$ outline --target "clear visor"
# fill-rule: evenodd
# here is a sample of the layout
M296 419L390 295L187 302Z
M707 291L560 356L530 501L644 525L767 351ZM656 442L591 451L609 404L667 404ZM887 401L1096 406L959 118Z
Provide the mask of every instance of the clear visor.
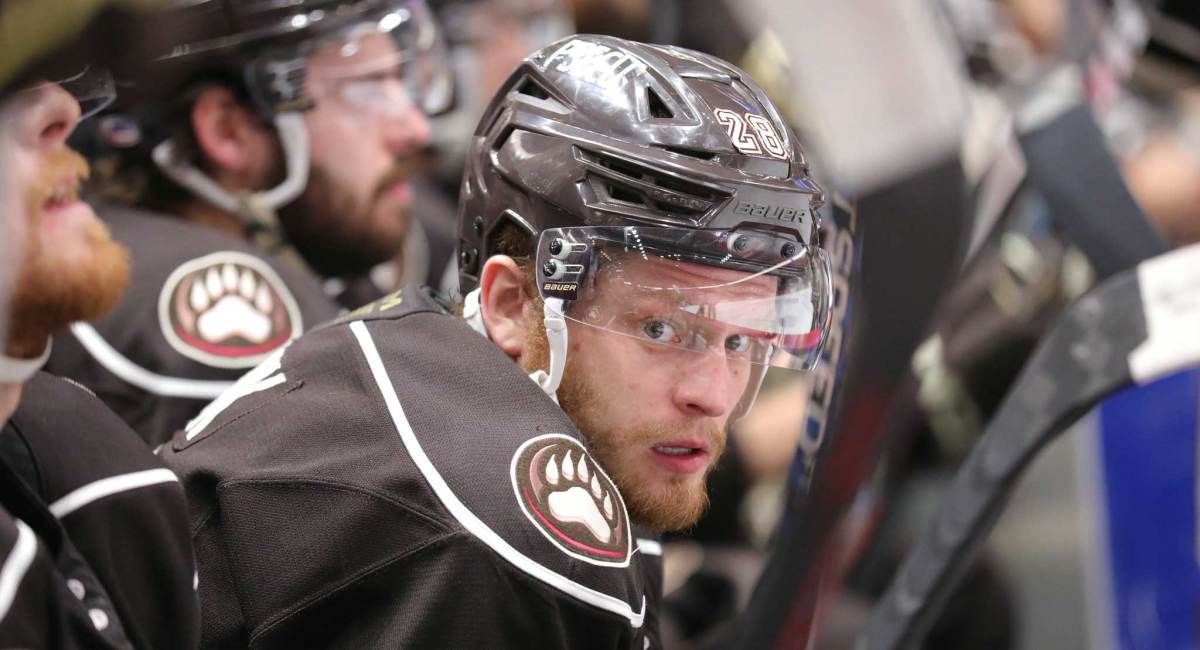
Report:
M307 64L307 90L318 102L331 97L353 108L384 116L400 116L415 107L432 117L451 108L454 93L453 76L442 35L433 17L423 2L397 2L365 20L354 23L319 41L310 54Z
M81 121L98 113L109 106L116 98L116 86L112 75L106 68L89 67L77 75L58 82L63 88L73 95L79 103L81 110Z
M650 227L580 227L545 230L538 241L536 273L541 297L564 299L564 318L645 343L688 352L720 355L730 360L808 371L815 365L830 322L832 295L829 262L822 250L782 236L768 233Z
M72 95L79 105L81 114L80 121L88 118L98 113L111 104L116 98L116 86L112 75L108 69L100 67L88 66L79 72L66 78L50 80L44 83L56 84Z

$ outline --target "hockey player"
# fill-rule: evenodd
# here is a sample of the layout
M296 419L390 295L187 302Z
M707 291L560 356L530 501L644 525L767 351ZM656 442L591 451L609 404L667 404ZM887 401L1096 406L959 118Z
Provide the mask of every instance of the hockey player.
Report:
M50 351L49 337L77 319L99 317L116 301L124 287L128 268L126 253L77 193L88 164L64 143L81 116L81 108L112 101L112 76L79 56L87 41L71 34L105 3L79 3L77 24L64 23L62 13L51 8L0 4L0 114L0 239L5 247L0 332L0 417L0 648L190 648L198 642L199 610L193 585L194 567L183 492L177 480L122 421L80 386L37 371ZM51 44L70 41L78 48L46 56ZM50 63L74 62L69 71Z
M110 203L99 211L133 256L132 286L125 299L106 319L74 325L58 346L48 368L86 384L152 444L162 443L243 373L305 329L336 317L339 308L325 293L318 277L354 277L399 254L404 243L410 199L406 179L414 155L430 138L425 111L436 112L449 96L438 34L422 0L310 0L282 3L208 1L181 3L155 20L176 30L169 46L134 81L125 110L100 117L85 139L85 149L95 155L97 191Z
M411 289L379 300L303 336L241 379L163 450L188 492L198 556L205 647L502 647L657 648L661 571L655 533L690 526L705 508L704 478L722 452L726 423L750 408L767 364L810 368L828 325L831 296L828 263L817 243L819 194L792 133L760 89L738 69L701 53L598 36L575 36L531 54L503 85L474 133L460 203L460 284L468 293L459 316L425 290Z

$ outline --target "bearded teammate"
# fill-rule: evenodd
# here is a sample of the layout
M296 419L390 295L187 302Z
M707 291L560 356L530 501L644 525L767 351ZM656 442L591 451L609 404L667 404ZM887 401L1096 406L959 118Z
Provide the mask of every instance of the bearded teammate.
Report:
M381 299L302 337L240 380L164 450L165 460L184 477L198 552L205 647L657 647L661 570L656 532L690 526L705 508L704 478L722 452L726 423L750 408L767 364L811 368L829 320L828 263L816 242L819 195L793 137L761 90L734 67L704 54L603 37L578 36L556 42L528 58L501 88L474 135L460 203L460 282L468 292L459 317L425 290L412 289Z
M437 30L421 0L308 0L284 3L206 1L183 3L155 19L179 33L134 80L123 109L100 117L82 140L96 162L95 190L106 200L99 213L133 254L132 287L125 298L107 318L77 325L59 343L48 367L89 387L153 445L165 441L236 378L305 329L332 319L340 310L321 285L324 278L354 278L399 255L405 244L411 199L407 178L413 155L429 141L426 111L435 112L448 96ZM355 301L353 307L381 294L376 293Z
M8 247L3 276L12 280L12 297L0 312L9 316L0 351L0 648L190 648L198 642L199 610L193 586L194 567L182 490L174 477L123 422L80 386L38 371L50 350L49 338L75 319L100 317L119 297L128 276L127 255L88 206L77 198L79 185L88 173L87 163L64 143L81 116L81 107L111 101L112 79L97 63L80 57L88 40L75 36L74 49L46 56L50 43L67 39L75 28L63 25L57 11L19 11L0 1L0 34L22 34L23 42L0 45L0 191L0 233ZM10 68L27 47L41 44L37 63L22 70ZM85 16L106 3L76 7Z

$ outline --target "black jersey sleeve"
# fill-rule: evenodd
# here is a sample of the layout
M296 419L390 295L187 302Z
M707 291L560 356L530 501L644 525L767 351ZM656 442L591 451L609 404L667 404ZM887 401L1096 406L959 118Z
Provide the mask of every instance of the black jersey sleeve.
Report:
M260 629L250 645L254 648L295 648L307 643L313 647L336 648L398 647L409 648L564 648L581 649L642 648L639 631L614 623L612 614L581 605L571 597L517 571L467 534L461 532L430 539L420 548L366 574L268 628Z
M280 482L234 485L220 499L224 515L209 519L197 534L196 544L201 568L200 594L204 605L204 648L485 648L514 647L563 648L631 648L643 633L608 612L581 604L577 599L517 570L474 537L412 509L345 486Z
M94 627L58 572L45 546L29 526L5 512L0 511L0 614L0 648L51 648L69 650L80 648L108 647L96 634Z
M187 648L196 646L199 636L199 606L193 584L195 570L183 491L177 479L125 423L85 390L61 378L40 372L26 385L20 405L5 428L0 452L58 521L67 536L103 585L131 642L138 648Z

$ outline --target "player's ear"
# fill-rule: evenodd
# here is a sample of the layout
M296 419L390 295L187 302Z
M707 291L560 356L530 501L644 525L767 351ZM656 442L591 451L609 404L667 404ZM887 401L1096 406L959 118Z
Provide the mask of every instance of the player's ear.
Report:
M232 190L256 190L270 181L266 177L274 167L273 159L276 155L276 145L271 135L251 109L242 104L229 88L213 85L201 90L192 106L190 120L195 140L200 152L210 164L214 180Z
M527 306L529 297L524 289L525 274L513 258L497 254L486 261L480 275L480 301L481 315L490 340L513 359L519 358L524 348L530 322Z

